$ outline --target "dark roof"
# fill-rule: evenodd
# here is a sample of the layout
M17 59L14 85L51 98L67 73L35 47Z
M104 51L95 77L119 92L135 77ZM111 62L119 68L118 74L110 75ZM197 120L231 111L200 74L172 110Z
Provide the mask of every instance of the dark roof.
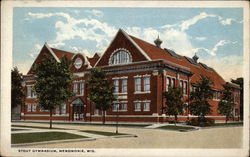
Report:
M51 48L52 50L58 58L58 59L62 59L60 58L65 55L69 61L70 59L71 61L72 57L76 54L74 53L62 50L57 49L55 48Z
M191 78L191 83L195 83L199 80L201 75L208 77L209 77L213 80L214 84L213 83L213 88L223 90L223 84L225 84L226 83L224 79L212 68L209 68L209 71L204 65L200 64L193 64L194 60L190 58L185 56L185 57L172 52L172 53L167 49L163 49L156 46L152 44L142 40L133 36L129 35L136 44L153 60L156 60L160 59L168 61L191 69L191 73L192 71L194 73ZM176 54L177 57L178 55L178 58L172 56ZM168 51L168 53L165 52Z

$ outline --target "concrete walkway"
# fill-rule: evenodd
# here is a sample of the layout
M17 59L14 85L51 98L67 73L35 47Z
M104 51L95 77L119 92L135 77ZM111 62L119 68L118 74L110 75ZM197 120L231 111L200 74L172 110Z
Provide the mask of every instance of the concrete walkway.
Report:
M31 146L34 148L214 148L218 149L223 148L241 148L243 141L243 129L242 125L237 127L214 128L188 132L170 131L162 129L149 129L134 127L119 127L119 133L131 134L139 136L136 138L99 138L98 140L75 142L62 143L50 144L43 144ZM62 127L73 130L90 130L111 132L115 132L115 127L83 125L58 125L56 124L52 126L59 128ZM48 124L30 123L11 123L14 125L40 126L44 127L48 127ZM66 131L65 129L61 131Z

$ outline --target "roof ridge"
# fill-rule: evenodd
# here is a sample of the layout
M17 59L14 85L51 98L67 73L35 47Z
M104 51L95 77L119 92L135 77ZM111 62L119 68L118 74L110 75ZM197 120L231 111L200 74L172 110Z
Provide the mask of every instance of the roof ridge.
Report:
M73 54L77 54L76 53L67 51L65 50L60 49L51 47L51 49L53 49L65 52Z

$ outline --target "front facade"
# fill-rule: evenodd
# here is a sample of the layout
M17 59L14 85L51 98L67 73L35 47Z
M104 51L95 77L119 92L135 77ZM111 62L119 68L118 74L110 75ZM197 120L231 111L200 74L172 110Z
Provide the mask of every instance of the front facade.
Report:
M114 94L117 95L117 100L113 102L113 108L106 112L106 121L116 121L117 115L119 115L119 121L128 122L165 122L174 117L172 117L164 114L162 109L165 105L165 101L163 97L163 92L167 91L169 86L176 86L181 87L183 95L183 100L188 106L190 93L195 88L195 84L199 79L201 75L210 77L214 82L213 87L214 95L213 100L209 101L212 111L211 115L206 116L218 121L225 120L225 116L219 114L217 109L225 81L215 70L202 63L198 63L198 58L196 55L192 58L178 55L173 51L165 48L161 48L161 41L159 38L155 40L155 45L146 42L130 35L120 29L102 56L97 54L90 58L81 53L73 53L51 48L46 43L33 64L37 64L43 60L45 54L52 55L58 62L63 55L72 61L73 65L71 68L72 73L77 77L72 81L71 90L76 94L69 101L56 107L52 120L71 121L85 121L89 122L102 120L102 114L88 98L88 93L86 80L89 76L91 68L99 67L103 69L107 74L108 79L114 84ZM21 119L26 120L49 120L49 112L40 108L36 101L36 95L31 88L35 83L35 77L31 70L24 77L24 89L27 94L25 99L25 103L22 107ZM234 110L235 120L239 120L239 112L240 90L239 86L232 84L235 90L233 95L236 104ZM179 120L183 121L189 118L195 117L185 110L183 115L179 115Z

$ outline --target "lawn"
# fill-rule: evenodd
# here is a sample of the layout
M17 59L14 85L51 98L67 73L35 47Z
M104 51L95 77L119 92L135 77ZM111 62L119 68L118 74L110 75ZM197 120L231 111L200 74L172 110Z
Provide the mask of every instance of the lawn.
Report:
M49 129L49 126L47 127L33 126L17 125L10 125L13 127L18 127L31 128L44 129ZM67 130L69 129L63 128L53 128L52 126L52 129L59 129L63 130Z
M106 136L115 136L122 135L126 135L128 134L119 133L117 134L113 132L105 132L101 131L87 130L81 130L81 132L85 132L88 133L101 135Z
M159 126L160 129L173 130L179 130L177 131L183 130L187 130L194 129L194 127L182 126L168 125L160 127Z
M41 132L39 133L23 133L11 134L11 142L12 144L29 143L36 142L49 141L58 140L75 139L82 138L86 138L88 137L73 134L62 132Z

